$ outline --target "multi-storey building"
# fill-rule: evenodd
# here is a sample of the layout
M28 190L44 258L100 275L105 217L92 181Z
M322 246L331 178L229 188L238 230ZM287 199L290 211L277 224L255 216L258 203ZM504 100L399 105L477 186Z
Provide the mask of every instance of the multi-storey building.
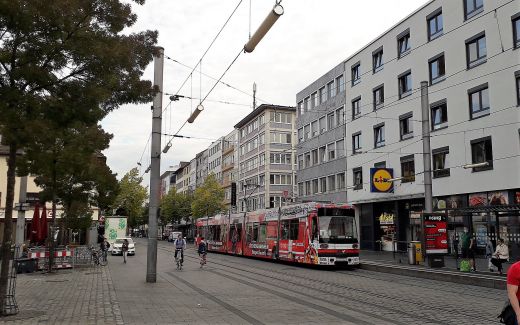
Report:
M295 152L294 148L296 144L295 137L295 113L296 109L292 107L262 104L238 123L235 127L238 133L238 143L237 147L239 160L237 196L238 200L239 211L254 210L267 207L276 207L292 200L295 196L295 167L294 160Z
M518 244L520 237L520 200L519 115L520 95L520 1L496 0L435 0L427 3L343 62L347 76L345 96L347 117L345 142L347 159L346 170L347 201L355 205L359 217L361 248L379 248L379 241L386 247L391 239L406 241L419 239L421 229L418 211L424 210L424 180L422 132L422 119L429 119L432 161L434 209L449 211L449 241L451 249L454 240L466 227L474 234L479 249L483 249L487 235L494 241L500 236L510 243L513 255L518 255ZM372 177L371 168L388 168L393 180L389 191L383 193L374 191L374 185L382 179ZM428 114L422 117L420 83L426 80L428 87ZM298 99L310 97L326 83L322 82L299 94ZM312 136L312 119L305 116L313 111L304 107L300 125L305 127L309 122ZM304 156L302 180L311 179L312 167L308 168ZM318 192L321 177L328 173L328 165L318 177ZM303 129L304 144L313 143L313 139L306 141ZM314 192L313 181L309 188ZM309 145L312 151L317 145ZM308 194L304 184L303 193Z
M208 149L208 174L213 173L220 184L222 181L222 153L223 141L224 137L221 137L210 145Z
M161 182L161 197L165 196L169 191L172 187L176 187L176 178L177 174L175 172L178 168L180 166L174 166L169 168L171 169L166 171L160 176Z
M340 64L297 94L298 111L297 128L298 143L297 148L297 172L299 200L308 201L347 202L345 183L346 162L345 141L346 132L345 103L345 87L344 64Z
M178 193L187 193L189 188L190 182L190 163L188 162L184 162L180 161L178 169L175 171L176 183L176 188Z
M197 187L201 186L204 182L208 174L208 150L203 150L203 151L197 154L196 157L196 187Z
M196 175L197 169L197 159L195 156L190 162L188 176L188 191L191 192L195 191L197 183L196 184L197 179Z
M232 209L232 188L234 187L236 192L236 179L237 169L235 164L238 160L238 150L236 150L237 139L238 131L234 130L224 137L222 144L222 186L225 192L224 201L225 206L227 210Z

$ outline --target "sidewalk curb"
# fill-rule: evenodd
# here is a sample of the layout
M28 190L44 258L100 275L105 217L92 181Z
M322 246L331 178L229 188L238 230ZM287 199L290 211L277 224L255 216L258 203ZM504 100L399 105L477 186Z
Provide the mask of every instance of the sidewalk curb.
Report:
M365 261L360 264L360 268L367 270L386 273L408 276L447 282L491 288L504 290L506 287L506 279L496 276L489 276L472 273L468 274L440 269L423 269L405 266L381 263L370 261Z

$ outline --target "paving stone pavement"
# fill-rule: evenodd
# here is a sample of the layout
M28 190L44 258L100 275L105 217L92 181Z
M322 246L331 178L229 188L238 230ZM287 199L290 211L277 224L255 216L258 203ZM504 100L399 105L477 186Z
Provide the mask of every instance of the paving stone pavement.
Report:
M130 257L125 265L121 256L110 256L108 266L89 270L59 271L56 275L23 274L18 277L17 296L21 312L17 317L0 319L1 324L221 324L468 324L496 324L496 314L505 299L505 291L361 270L327 270L282 264L224 255L208 254L208 265L201 270L193 247L187 250L183 271L176 270L173 261L172 244L159 241L157 283L151 284L145 283L146 265L146 240L137 240L137 255Z

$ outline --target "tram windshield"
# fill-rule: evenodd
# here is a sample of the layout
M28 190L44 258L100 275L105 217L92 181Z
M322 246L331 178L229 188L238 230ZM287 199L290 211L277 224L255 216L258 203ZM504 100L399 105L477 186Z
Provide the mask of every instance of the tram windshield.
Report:
M318 213L319 219L319 243L357 243L357 238L355 220L353 216L349 216L344 209L323 209L322 213Z

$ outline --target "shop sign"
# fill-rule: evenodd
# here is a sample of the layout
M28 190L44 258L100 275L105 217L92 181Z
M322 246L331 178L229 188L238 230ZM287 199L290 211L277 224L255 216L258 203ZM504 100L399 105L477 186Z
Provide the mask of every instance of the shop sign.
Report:
M393 182L387 181L393 178L393 168L370 168L371 184L371 192L382 193L393 193Z
M489 200L489 204L492 205L508 205L509 203L508 191L497 191L495 192L489 192L488 194Z
M380 215L379 220L380 224L383 225L393 225L394 223L394 214L386 213L384 212Z
M473 194L469 194L469 206L472 207L486 206L488 203L487 198L487 194L485 193L475 193Z
M421 217L421 212L410 211L410 219L420 219Z
M444 213L423 213L423 222L425 241L425 251L427 255L432 254L448 254L448 244L447 221L447 215Z

